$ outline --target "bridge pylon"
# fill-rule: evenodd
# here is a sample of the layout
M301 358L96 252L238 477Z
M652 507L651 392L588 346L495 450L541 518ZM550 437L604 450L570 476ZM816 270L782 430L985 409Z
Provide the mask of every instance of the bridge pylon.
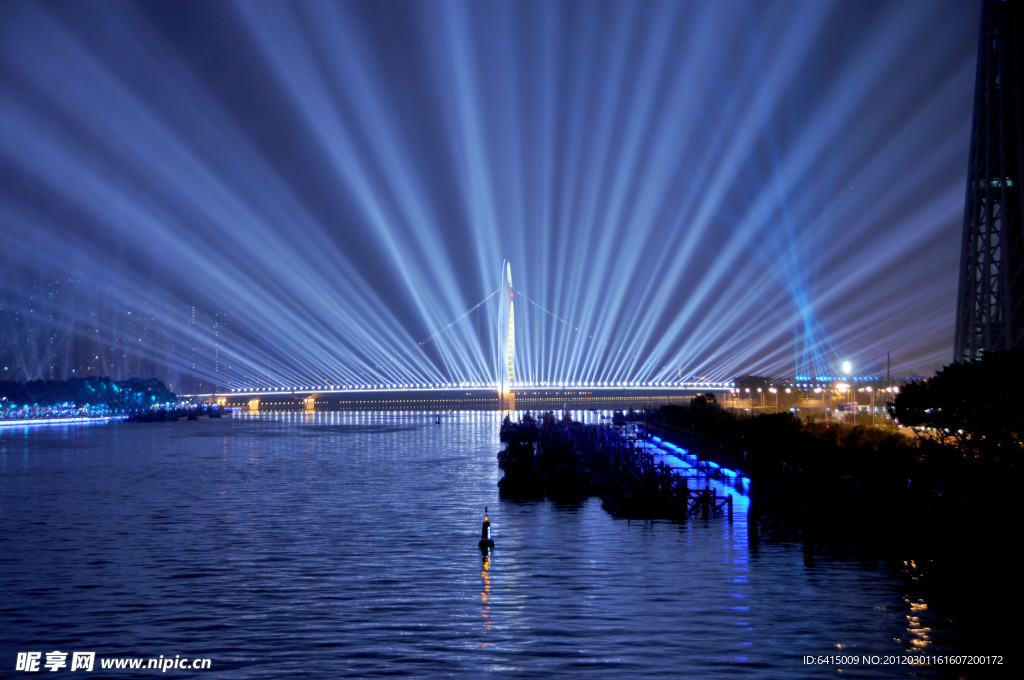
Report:
M512 392L514 376L515 329L513 304L514 292L512 288L510 264L507 259L503 261L501 278L499 314L499 330L498 334L499 350L498 383L500 405L502 409L514 410L514 396Z

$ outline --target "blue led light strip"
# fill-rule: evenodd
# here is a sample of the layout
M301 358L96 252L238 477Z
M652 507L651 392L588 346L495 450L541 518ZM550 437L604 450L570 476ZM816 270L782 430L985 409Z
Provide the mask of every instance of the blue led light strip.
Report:
M41 418L17 420L0 420L0 428L10 428L35 426L71 425L74 424L97 424L110 422L112 420L123 420L127 416L101 416L99 417L89 417Z

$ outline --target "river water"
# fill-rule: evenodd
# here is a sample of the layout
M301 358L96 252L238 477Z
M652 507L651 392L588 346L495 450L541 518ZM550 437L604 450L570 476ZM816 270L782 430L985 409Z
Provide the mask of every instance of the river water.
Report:
M237 678L330 677L478 677L489 672L506 678L834 677L840 666L805 664L802 657L991 654L1015 661L1003 641L1015 612L997 620L976 601L993 593L970 579L933 577L933 561L922 555L814 554L796 541L749 536L746 513L685 522L620 520L607 515L597 498L570 505L498 499L498 413L431 414L375 413L271 414L195 422L27 428L0 433L0 677L16 676L18 652L96 652L96 660L115 657L210 658L209 671L168 670L167 677ZM1006 677L1008 667L866 665L861 661L840 667L848 677ZM484 507L488 507L496 548L486 563L477 546Z

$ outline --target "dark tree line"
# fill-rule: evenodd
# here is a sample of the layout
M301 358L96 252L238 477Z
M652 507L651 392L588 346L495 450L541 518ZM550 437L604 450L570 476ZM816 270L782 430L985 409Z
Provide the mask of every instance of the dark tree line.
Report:
M953 363L940 371L932 379L907 384L890 407L891 414L903 425L918 428L922 437L930 437L954 445L966 456L1013 464L1017 463L1022 450L1021 436L1024 431L1024 349L1019 348L1006 351L987 353L978 361L970 363Z
M921 507L967 499L978 503L995 498L1009 499L1016 491L1017 467L989 458L963 456L957 448L934 437L915 437L880 428L805 420L786 412L751 416L727 411L696 400L692 407L662 406L658 419L659 425L676 432L677 442L694 446L722 464L742 469L758 483L778 483L839 498L856 498L876 504Z
M41 380L25 382L0 381L0 397L6 398L8 405L22 405L53 406L66 403L72 403L79 406L94 405L105 405L116 410L126 411L147 409L154 404L176 401L176 396L160 380L135 378L124 381L116 382L108 377L90 377L63 381Z
M887 471L900 470L895 476L905 478L904 470L918 461L922 452L916 440L883 429L860 426L849 426L802 419L789 412L753 415L740 414L719 408L697 397L689 407L663 406L659 414L660 423L685 434L706 437L725 446L724 450L743 453L742 463L748 466L834 478L845 475L872 476L880 460L885 460Z

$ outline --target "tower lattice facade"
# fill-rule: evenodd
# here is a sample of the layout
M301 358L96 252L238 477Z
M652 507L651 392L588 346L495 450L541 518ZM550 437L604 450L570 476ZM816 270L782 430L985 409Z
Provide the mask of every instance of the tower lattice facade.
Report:
M1022 91L1020 77L1022 53L1020 46L1023 13L1021 0L983 0L968 178L965 206L954 361L974 361L985 352L1002 350L1024 345L1024 243L1021 211L1024 188L1021 184L1024 134Z

